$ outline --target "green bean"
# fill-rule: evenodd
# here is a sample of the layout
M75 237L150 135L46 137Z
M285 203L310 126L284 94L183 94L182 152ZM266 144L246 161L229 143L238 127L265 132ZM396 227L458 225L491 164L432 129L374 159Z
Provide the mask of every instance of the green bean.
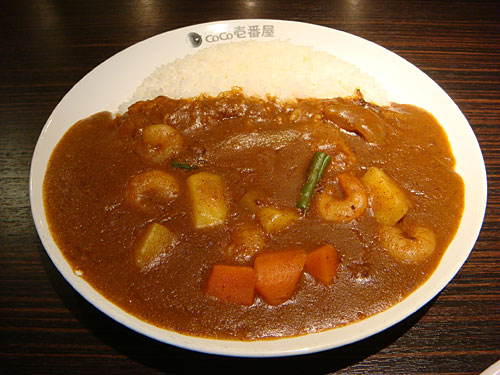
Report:
M321 152L316 152L313 157L312 161L308 169L306 181L301 190L300 196L296 206L301 209L306 209L309 207L311 198L315 188L319 180L323 174L327 166L331 159L331 156L325 153Z
M184 169L190 170L194 170L198 168L197 166L193 165L186 164L184 163L172 162L171 165L172 167Z

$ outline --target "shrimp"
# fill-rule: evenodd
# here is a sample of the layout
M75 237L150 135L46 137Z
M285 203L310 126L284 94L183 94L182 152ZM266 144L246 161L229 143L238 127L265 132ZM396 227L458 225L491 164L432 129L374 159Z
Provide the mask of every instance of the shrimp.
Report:
M401 261L416 262L422 261L429 257L433 252L436 246L436 238L434 232L427 228L420 226L415 227L406 232L398 226L393 226L389 227L382 227L379 231L381 245L389 252L389 254L393 257Z
M256 224L245 222L235 228L231 235L231 240L225 250L228 260L244 264L249 263L252 259L265 245L265 235L261 228Z
M183 139L181 133L171 126L164 124L157 124L153 125L149 125L142 130L142 136L136 146L136 152L145 158L157 163L161 163L170 160L182 150L183 146Z
M179 195L179 185L176 179L171 175L160 170L152 170L133 176L127 187L125 194L126 200L136 207L147 212L160 208L174 200Z
M331 191L322 191L317 193L316 206L321 216L327 221L340 222L349 222L358 218L363 214L367 206L367 195L364 187L358 178L354 177L353 175L344 173L337 176L340 185L344 192L344 199L338 199L333 196Z

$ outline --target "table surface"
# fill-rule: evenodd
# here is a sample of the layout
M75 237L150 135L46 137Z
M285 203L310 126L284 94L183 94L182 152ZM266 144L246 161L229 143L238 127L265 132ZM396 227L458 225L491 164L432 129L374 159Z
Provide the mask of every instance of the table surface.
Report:
M117 373L124 374L189 373L212 371L223 373L279 373L404 374L478 374L500 358L500 140L500 1L429 1L409 2L382 0L298 1L245 0L200 2L147 0L103 1L17 1L2 1L0 12L0 244L0 373L59 374ZM377 335L346 347L306 356L271 359L245 359L214 356L187 351L150 340L116 323L95 309L75 292L52 265L38 237L31 217L28 188L30 162L36 141L46 120L63 95L85 74L98 64L124 48L156 34L197 23L235 18L271 18L308 22L345 31L378 43L413 63L435 80L455 101L469 121L482 147L489 180L488 206L482 232L467 262L446 289L419 311L395 326Z

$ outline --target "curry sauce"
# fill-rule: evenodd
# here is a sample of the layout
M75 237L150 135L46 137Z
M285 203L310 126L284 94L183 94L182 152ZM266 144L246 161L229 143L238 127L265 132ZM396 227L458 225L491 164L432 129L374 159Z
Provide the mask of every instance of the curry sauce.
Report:
M396 104L382 108L366 102L361 97L326 99L303 99L292 102L247 97L235 90L217 96L176 100L163 97L136 103L123 115L99 113L80 121L68 130L52 153L44 181L45 208L51 232L58 246L75 271L105 297L126 311L156 326L195 336L248 340L294 336L342 326L378 313L399 302L423 283L433 272L458 228L464 206L464 186L461 178L454 170L455 162L446 134L431 114L415 106ZM270 305L258 293L250 306L221 301L206 293L207 278L216 264L252 266L257 254L301 247L307 253L324 244L334 245L340 261L333 284L323 285L306 272L302 273L292 296L282 304ZM325 219L318 202L322 193L328 192L334 199L341 200L345 192L339 184L339 174L348 174L360 180L372 166L383 170L404 193L410 207L396 226L409 233L412 227L423 226L435 234L435 248L426 259L415 261L395 258L384 246L379 233L382 226L373 213L373 202L368 192L368 204L359 217L339 222ZM189 177L203 172L218 176L223 183L223 193L227 211L222 223L204 228L196 227L188 185ZM137 249L150 223L162 224L176 237L170 248L145 267L137 265ZM241 205L241 199L250 191L259 192L262 204L296 214L298 219L278 230L266 231L256 214ZM144 192L135 203L127 197L135 185L134 179L151 171L160 171L169 175L176 192L167 197ZM314 191L309 209L302 210L296 207L313 155L319 151L331 155L331 160ZM228 253L235 230L248 224L262 233L262 243L256 253L241 257ZM165 157L156 157L159 145L145 138L156 134L145 129L156 124L167 124L176 131L168 136L179 137L178 147Z

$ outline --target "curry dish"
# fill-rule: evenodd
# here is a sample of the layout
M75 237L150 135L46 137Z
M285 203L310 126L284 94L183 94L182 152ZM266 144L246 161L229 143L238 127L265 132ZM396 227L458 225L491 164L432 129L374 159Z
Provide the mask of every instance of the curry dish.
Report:
M396 304L421 285L433 272L460 224L464 201L464 184L454 169L455 161L445 133L430 113L414 106L395 104L384 108L365 102L359 92L351 98L305 99L290 102L246 97L236 89L218 96L176 100L162 97L133 104L123 116L102 112L76 123L64 136L51 155L44 182L45 207L52 236L75 271L110 301L142 320L167 329L195 336L248 340L293 336L334 328L366 318Z

